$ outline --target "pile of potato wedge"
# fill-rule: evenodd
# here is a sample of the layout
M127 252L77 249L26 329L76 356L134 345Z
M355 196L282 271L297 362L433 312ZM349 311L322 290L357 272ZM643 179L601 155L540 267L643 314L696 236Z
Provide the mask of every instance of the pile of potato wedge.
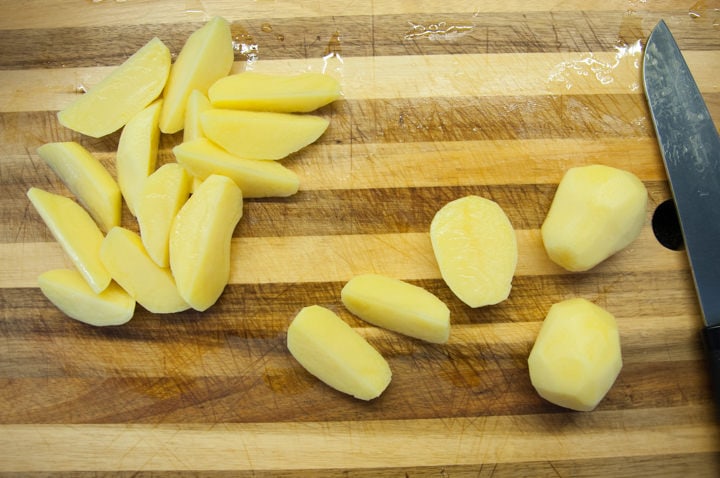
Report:
M73 195L74 199L32 187L28 192L29 199L76 268L49 271L38 277L41 290L55 305L72 318L97 326L122 324L132 319L137 303L152 313L173 313L192 308L203 312L215 303L228 283L230 272L230 240L243 212L243 198L289 196L299 191L299 177L279 161L317 140L329 126L327 118L309 113L340 98L340 84L331 76L311 72L294 75L271 75L249 72L231 74L234 58L230 25L225 19L216 16L190 35L173 63L170 50L159 38L153 38L101 81L57 114L60 124L83 135L98 138L121 130L115 160L115 177L79 142L46 143L37 150L40 157L54 170ZM184 140L173 148L175 161L158 166L159 135L182 131ZM121 223L123 204L137 220L137 229Z
M68 188L75 199L32 187L27 196L75 267L44 272L37 280L44 295L69 317L96 326L120 325L132 320L137 303L152 313L166 314L189 310L205 311L217 301L230 280L232 234L243 215L243 198L288 197L299 191L299 177L280 161L316 141L329 127L328 119L311 113L341 97L339 82L326 74L272 75L249 72L231 74L234 57L229 22L217 16L190 35L173 64L170 51L159 38L153 38L98 84L57 114L60 125L95 139L121 130L115 160L115 177L79 142L46 143L37 152ZM566 171L541 230L548 257L569 272L587 271L630 244L639 234L645 219L647 193L641 181L630 173L598 164ZM530 378L538 393L551 402L576 410L593 410L612 385L623 365L616 322L610 313L583 299L570 299L552 306L528 359ZM509 297L518 257L516 234L502 207L487 198L468 196L449 202L436 213L429 230L434 255L445 283L464 304L473 308L500 303ZM388 363L369 343L329 309L312 305L302 309L288 326L287 348L304 368L331 387L365 401L379 397L393 377ZM361 274L351 279L342 290L341 302L349 312L376 326L438 345L450 340L450 310L438 297L417 286L377 274ZM159 135L183 132L182 142L173 148L175 161L158 166ZM123 204L137 221L137 232L121 223Z

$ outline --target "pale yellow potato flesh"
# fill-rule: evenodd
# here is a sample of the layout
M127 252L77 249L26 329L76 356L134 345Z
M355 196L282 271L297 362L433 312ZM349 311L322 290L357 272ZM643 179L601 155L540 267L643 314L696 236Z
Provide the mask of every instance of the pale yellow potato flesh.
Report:
M159 38L153 38L99 83L91 87L88 92L78 97L57 115L59 122L64 126L89 136L98 138L116 131L122 127L134 116L159 97L167 81L171 66L171 55L169 50Z
M183 141L185 142L204 137L200 120L200 114L204 111L209 109L212 107L209 100L205 94L197 90L193 90L188 97L185 115L183 134Z
M161 314L179 312L191 308L180 295L173 277L169 269L159 267L150 257L147 253L138 234L123 227L115 227L106 236L101 246L100 255L103 263L115 281L132 297L149 312Z
M94 292L99 293L107 288L111 280L110 274L103 264L100 257L100 251L103 240L103 234L96 223L85 209L73 200L32 186L26 194L56 240L61 246L72 262Z
M341 93L339 82L330 75L312 72L307 72L295 75L287 75L267 74L248 71L220 78L208 89L208 96L213 107L218 108L295 113L304 113L313 111L334 101L339 98Z
M179 163L167 163L160 167L146 179L137 206L137 217L142 241L148 254L158 266L165 268L169 266L169 237L173 220L190 195L192 184L192 178Z
M240 187L244 198L279 197L286 197L295 194L299 188L299 178L294 172L275 161L268 161L240 158L229 153L205 138L201 138L188 142L184 142L174 147L173 152L178 162L185 167L190 174L202 180L213 174L220 174L230 178Z
M204 135L232 154L247 159L270 160L282 159L316 141L327 129L329 121L323 117L314 115L220 109L205 110L201 115L201 124Z
M160 133L158 123L163 100L157 100L132 118L123 129L119 141L116 156L116 171L119 187L131 214L136 215L137 205L145 180L156 169Z
M541 397L557 405L579 411L592 411L605 396L614 383L622 367L622 355L618 328L614 316L604 309L582 298L564 300L553 305L544 320L528 359L528 365L531 382Z
M642 181L630 172L603 165L591 165L569 169L560 181L550 208L541 228L544 247L551 260L569 271L584 271L589 270L629 245L638 237L645 223L648 193Z
M115 282L111 282L105 290L98 294L93 291L81 274L77 270L65 269L55 269L43 273L38 278L38 283L43 294L60 310L69 317L93 326L113 326L125 324L133 318L136 302L130 295Z
M454 200L443 206L435 215L431 223L430 234L433 251L443 279L455 295L467 305L474 308L498 303L506 299L510 293L518 257L517 241L514 229L506 214L498 204L488 199L471 195Z
M170 266L181 295L195 310L204 311L214 304L222 293L229 280L231 241L234 230L242 216L243 208L243 199L241 191L232 179L219 175L211 175L201 183L177 214L172 224L169 243Z
M188 98L193 90L197 90L205 94L213 83L230 72L234 60L234 56L230 26L226 20L220 17L215 17L189 36L171 68L165 88L163 92L164 102L159 125L163 133L171 134L180 131L184 126L186 109Z
M371 400L382 394L391 381L392 373L388 363L376 349L359 334L332 311L321 306L313 305L304 308L295 316L287 330L287 347L295 359L311 374L334 389L362 400Z
M434 343L446 343L450 333L450 312L445 303L432 293L421 287L396 279L376 274L363 274L354 277L346 283L341 292L341 300L348 310L362 319L375 325L412 337Z
M82 146L75 142L56 142L44 144L37 149L39 155L53 170L89 213L103 232L107 232L113 227L119 225L121 220L122 198L118 184L101 162Z

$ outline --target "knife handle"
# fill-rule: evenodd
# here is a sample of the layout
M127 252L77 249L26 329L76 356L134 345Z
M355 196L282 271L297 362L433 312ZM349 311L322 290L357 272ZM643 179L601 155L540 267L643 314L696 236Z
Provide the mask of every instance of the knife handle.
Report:
M716 407L716 416L720 421L720 325L712 325L704 328L702 334L703 342L708 358L711 377L711 383L713 395Z

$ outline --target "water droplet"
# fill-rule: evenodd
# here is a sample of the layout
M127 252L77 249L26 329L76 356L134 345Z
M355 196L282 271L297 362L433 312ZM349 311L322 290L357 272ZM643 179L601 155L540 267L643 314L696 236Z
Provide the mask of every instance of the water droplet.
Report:
M259 53L259 46L255 41L254 37L246 30L242 27L237 25L232 25L232 45L234 50L240 61L246 61L249 66L257 61Z
M449 25L444 21L436 23L432 23L427 26L420 24L416 24L408 20L411 29L403 35L405 40L412 40L426 38L431 41L451 41L456 39L469 33L474 29L474 25Z
M185 0L185 7L184 12L192 14L199 13L207 15L207 12L203 0Z
M323 53L323 73L327 71L328 64L331 59L335 59L341 64L343 63L342 52L341 38L341 34L336 30L331 36L325 49Z
M261 25L261 30L266 33L269 33L273 31L272 25L270 23L266 22Z

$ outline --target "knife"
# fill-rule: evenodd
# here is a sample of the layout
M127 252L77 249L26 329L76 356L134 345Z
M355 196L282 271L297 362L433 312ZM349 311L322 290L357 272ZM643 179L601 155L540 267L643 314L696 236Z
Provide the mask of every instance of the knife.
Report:
M661 20L650 34L646 45L643 62L644 88L671 188L705 326L702 331L702 339L707 352L715 402L720 411L720 137L701 94L675 41L665 22Z

